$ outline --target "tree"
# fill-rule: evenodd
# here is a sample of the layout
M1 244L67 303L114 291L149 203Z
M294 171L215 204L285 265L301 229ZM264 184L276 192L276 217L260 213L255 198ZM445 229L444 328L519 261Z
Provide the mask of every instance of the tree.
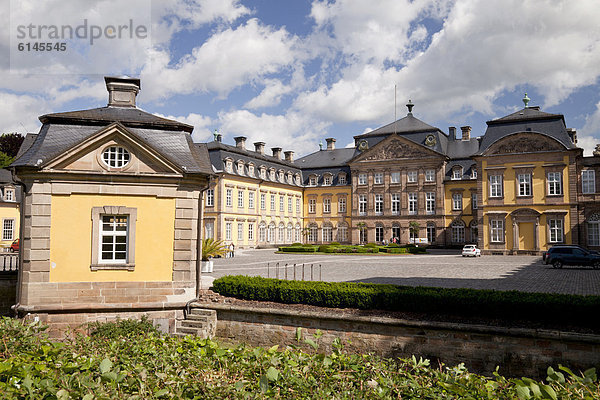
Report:
M361 245L364 241L363 239L364 235L364 231L366 227L366 223L364 222L359 222L358 221L357 226L359 230L359 242Z
M228 250L227 245L222 242L224 241L219 240L215 240L211 238L203 239L202 246L202 261L209 261L209 259L218 256L224 256Z
M418 236L420 228L420 224L419 223L415 221L411 221L409 224L409 231L413 239L413 243L417 242L416 241L416 237Z
M2 152L9 156L9 157L14 159L18 152L24 140L24 136L17 133L5 133L0 136L0 152Z
M5 168L7 167L13 162L14 158L15 157L11 157L5 153L0 151L0 168Z

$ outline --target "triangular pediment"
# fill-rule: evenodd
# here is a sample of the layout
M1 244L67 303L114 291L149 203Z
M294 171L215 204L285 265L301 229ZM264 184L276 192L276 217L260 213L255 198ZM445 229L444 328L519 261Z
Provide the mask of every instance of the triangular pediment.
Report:
M351 162L368 162L392 160L409 160L436 157L434 158L445 157L434 151L401 136L397 135L391 135L371 148L363 152L354 158Z
M181 174L180 168L174 165L163 156L118 122L103 128L54 159L47 162L43 169L48 170L62 170L76 172L87 172L146 175L161 174ZM128 163L120 168L113 167L107 163L104 154L110 148L122 148L128 152Z

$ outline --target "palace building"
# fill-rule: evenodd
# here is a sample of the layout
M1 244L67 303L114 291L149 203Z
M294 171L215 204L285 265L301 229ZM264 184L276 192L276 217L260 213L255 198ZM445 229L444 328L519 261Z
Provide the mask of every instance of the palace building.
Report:
M317 243L379 243L396 238L402 243L415 242L444 247L476 243L487 253L509 254L524 253L537 254L555 244L578 244L592 248L600 248L600 198L596 193L596 178L600 172L600 151L592 157L584 157L574 130L567 127L563 115L546 113L528 105L529 99L524 96L525 107L515 113L487 122L487 128L483 135L475 137L470 126L450 127L447 133L416 118L412 112L413 104L409 101L407 115L393 123L354 137L355 147L336 149L334 138L326 138L327 146L294 161L291 156L281 161L281 149L273 148L273 156L264 156L264 143L257 143L254 151L245 150L244 137L236 138L236 146L224 145L218 135L208 146L214 171L219 175L206 193L205 231L207 235L244 247L263 247L296 242ZM259 207L251 199L259 196L267 203Z

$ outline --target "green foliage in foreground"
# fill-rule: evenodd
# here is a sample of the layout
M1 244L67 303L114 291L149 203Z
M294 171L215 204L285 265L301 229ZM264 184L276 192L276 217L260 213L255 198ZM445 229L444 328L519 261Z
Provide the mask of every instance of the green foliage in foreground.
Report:
M285 303L293 303L335 308L377 309L381 310L438 313L516 320L540 321L596 328L600 328L600 319L588 317L596 314L600 307L600 296L587 296L573 295L466 289L452 289L429 287L417 287L361 283L295 281L243 276L226 276L213 281L213 290L223 295L249 300L270 301Z
M331 354L318 353L320 332L306 339L299 328L296 333L299 344L308 344L312 352L308 353L292 347L263 349L244 346L226 348L212 341L188 337L181 339L151 333L133 340L127 336L114 338L79 336L65 343L52 342L45 338L38 325L23 325L18 321L5 318L0 321L0 392L3 399L182 399L244 399L267 398L298 399L454 399L458 398L481 399L591 399L600 397L600 389L594 370L589 370L579 377L563 367L558 371L549 368L547 382L540 382L530 379L508 379L496 374L491 379L470 373L461 365L451 368L443 366L432 367L426 359L393 360L381 359L367 355L345 354L339 340L334 341Z

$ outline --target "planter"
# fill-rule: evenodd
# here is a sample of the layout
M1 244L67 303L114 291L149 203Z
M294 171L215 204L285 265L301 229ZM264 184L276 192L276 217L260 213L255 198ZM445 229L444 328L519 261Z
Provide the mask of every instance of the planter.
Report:
M213 272L213 261L211 260L207 261L201 261L201 272L205 273L209 273Z

